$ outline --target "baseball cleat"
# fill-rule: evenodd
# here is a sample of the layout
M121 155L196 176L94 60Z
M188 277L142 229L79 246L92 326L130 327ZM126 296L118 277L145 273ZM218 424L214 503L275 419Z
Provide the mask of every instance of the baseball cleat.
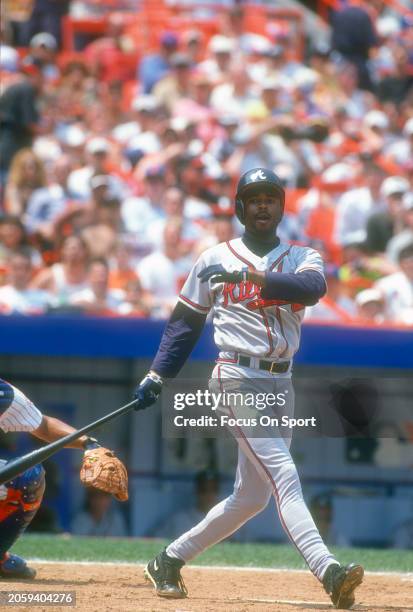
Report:
M0 579L34 579L36 575L36 571L28 566L25 560L17 555L6 553L0 562Z
M145 578L152 583L158 596L168 598L186 598L188 593L180 573L182 567L184 562L168 556L165 549L151 561L147 565L144 571Z
M331 564L326 571L323 580L324 589L330 597L334 605L338 609L350 609L355 602L354 591L362 582L364 574L364 570L362 566L355 564L351 564L344 567L337 564Z

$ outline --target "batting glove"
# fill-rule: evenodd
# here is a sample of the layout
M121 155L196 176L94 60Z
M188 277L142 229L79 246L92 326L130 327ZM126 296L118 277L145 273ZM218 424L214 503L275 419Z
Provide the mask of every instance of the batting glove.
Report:
M223 282L227 282L237 284L243 281L246 281L248 277L248 267L244 267L239 271L234 271L230 272L225 269L222 264L216 264L208 266L204 269L198 274L198 278L200 278L202 283L206 282L210 280L214 283Z
M14 390L12 386L8 383L2 379L0 379L0 414L6 410L13 403L14 399Z
M163 381L161 377L153 371L150 371L136 388L134 395L134 399L139 401L138 402L134 410L142 410L154 404L157 400L161 392Z

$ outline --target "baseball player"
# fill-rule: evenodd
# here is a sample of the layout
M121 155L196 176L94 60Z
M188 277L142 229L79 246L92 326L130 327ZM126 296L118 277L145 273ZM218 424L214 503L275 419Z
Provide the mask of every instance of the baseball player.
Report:
M310 248L281 243L275 233L284 213L285 194L281 181L273 172L264 168L257 168L244 173L238 184L236 196L236 215L245 227L243 236L215 246L202 253L188 277L166 328L151 368L136 390L134 397L140 399L139 408L145 408L157 401L164 379L176 376L191 352L201 332L208 313L213 310L214 338L220 353L211 378L225 390L226 381L241 380L245 388L257 389L264 382L276 389L288 383L291 375L293 357L299 346L300 328L306 306L314 305L327 292L322 260L318 252ZM283 527L316 578L321 582L337 608L349 609L355 601L354 591L362 581L364 570L360 565L341 566L323 542L304 500L297 471L289 451L290 439L275 428L273 437L253 437L249 429L241 425L233 431L238 444L238 465L233 493L210 510L203 520L174 541L145 567L145 575L153 584L160 597L183 598L187 593L180 571L183 565L211 546L229 536L248 520L264 509L273 494Z
M42 465L36 465L4 485L0 485L0 579L33 579L37 572L27 565L26 561L17 555L8 552L13 545L29 525L40 506L45 488L45 473ZM71 426L60 420L43 414L20 390L4 380L0 379L0 428L5 432L28 432L40 439L49 442L59 439L75 431ZM80 475L81 481L87 486L92 486L111 493L121 501L128 499L126 470L122 463L114 456L113 452L100 446L96 439L84 435L72 443L70 447L85 450ZM6 464L5 460L0 460L0 466Z

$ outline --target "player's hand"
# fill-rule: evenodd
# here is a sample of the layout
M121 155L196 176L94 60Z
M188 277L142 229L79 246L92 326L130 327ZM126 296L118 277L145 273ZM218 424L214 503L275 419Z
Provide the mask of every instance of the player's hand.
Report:
M143 410L155 403L161 393L163 381L161 377L151 370L136 388L133 398L139 400L135 410Z
M2 379L0 379L0 414L10 407L14 400L14 390L12 386L8 383Z
M247 280L248 268L246 267L241 270L235 271L230 272L225 269L222 264L214 264L207 267L201 271L198 275L202 283L206 282L210 280L214 283L223 282L227 282L236 284Z

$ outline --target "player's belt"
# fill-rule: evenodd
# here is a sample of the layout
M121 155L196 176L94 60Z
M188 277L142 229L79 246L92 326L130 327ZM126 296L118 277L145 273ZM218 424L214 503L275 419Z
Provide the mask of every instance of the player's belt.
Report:
M290 366L290 361L278 362L275 361L259 360L258 364L258 369L264 370L273 373L285 373L289 370ZM251 364L252 360L250 357L243 355L238 355L238 364L245 367L257 367Z

